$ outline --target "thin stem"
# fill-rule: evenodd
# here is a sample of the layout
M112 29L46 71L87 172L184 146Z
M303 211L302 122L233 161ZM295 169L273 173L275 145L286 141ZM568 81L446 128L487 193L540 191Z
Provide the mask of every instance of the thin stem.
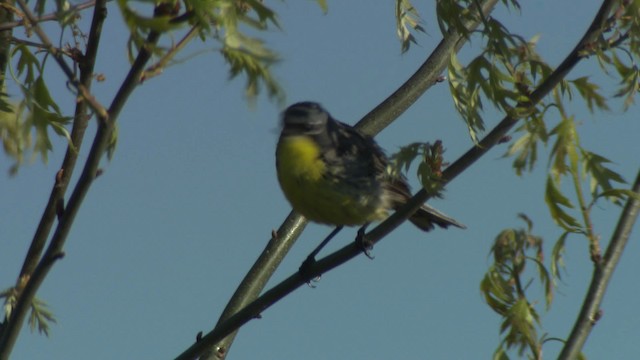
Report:
M215 328L225 325L229 319L254 300L262 291L266 284L280 264L306 226L308 220L294 212L291 212L277 231L273 232L271 239L266 246L264 250L246 275L238 287L220 316ZM212 346L208 347L201 358L224 358L226 355L237 334L237 330L231 332L221 341Z
M63 52L54 46L46 34L37 23L37 19L24 0L17 0L17 2L27 19L33 27L34 31L40 39L47 50L54 58L69 80L71 84L88 103L94 112L96 112L100 118L106 118L107 112L105 108L91 95L89 91L75 76L73 71L65 61L63 56Z
M585 200L582 187L580 180L579 169L577 168L577 164L572 164L571 176L572 176L573 183L584 224L585 234L589 242L591 258L595 265L599 264L601 260L601 253L599 241L593 230L593 224L590 215L590 209Z
M5 87L6 72L9 65L10 59L11 40L13 33L12 28L6 29L0 29L0 91L3 91ZM0 24L10 22L13 20L13 12L8 9L14 6L13 0L0 0Z
M54 185L39 224L28 251L16 285L16 290L18 294L18 301L10 319L7 320L0 337L0 359L8 359L34 295L25 295L24 288L31 282L33 273L39 261L50 266L60 257L61 250L48 258L40 258L53 224L60 208L71 177L76 164L79 149L80 149L89 118L87 101L79 101L76 106L71 134L71 143L67 146L67 150L60 170L57 172ZM79 84L89 91L93 77L93 72L103 24L106 17L106 0L98 0L95 4L94 13L88 38L86 51L79 65L80 71Z
M0 360L8 359L20 329L37 291L55 262L63 252L63 247L79 209L95 177L101 160L110 140L114 128L115 122L128 98L140 81L140 77L160 37L160 33L150 32L147 38L122 85L116 95L108 111L91 98L86 87L75 79L70 69L58 53L52 53L63 70L77 89L82 93L84 98L97 114L98 118L98 128L94 141L79 179L71 195L67 206L59 217L59 221L46 252L29 278L8 322L4 328L0 344ZM41 28L36 24L33 29L44 44L55 50ZM23 0L18 0L27 17L32 21L33 15L27 7ZM95 9L102 12L105 8Z
M60 20L61 14L58 12L53 13L34 18L35 21L28 20L28 23L33 24L39 23L47 21L55 21ZM66 11L62 15L69 14L74 12L79 11L92 7L96 4L96 0L91 0L81 4L73 5ZM13 29L17 27L24 26L26 22L25 20L21 20L17 21L13 21L3 22L0 26L0 31Z
M343 264L362 253L361 249L354 243L352 243L320 260L306 270L305 278L298 273L294 274L269 290L223 322L177 357L176 360L194 359L226 336L232 333L265 310L304 284L308 276L316 276L327 272ZM556 87L582 58L580 51L601 34L602 24L610 10L604 4L583 37L563 61L532 93L529 100L521 105L522 109L532 108L545 96ZM443 186L451 181L474 163L492 148L518 121L517 117L505 116L480 142L443 171ZM414 213L429 197L425 189L419 192L406 204L366 235L366 241L374 245L392 231ZM394 113L392 108L379 112L388 116ZM365 119L378 120L378 116L370 113ZM371 129L377 129L378 125L372 122Z
M618 264L625 247L627 243L632 229L640 211L640 201L635 197L629 197L613 234L601 263L594 266L594 270L591 282L581 309L573 328L558 358L561 360L577 359L592 329L599 317L601 304L614 271ZM640 194L640 170L631 189L637 194Z
M68 147L61 167L56 176L55 183L28 252L20 274L20 279L19 283L23 283L32 273L39 259L56 216L56 209L63 198L76 165L77 157L82 144L89 119L87 101L79 101L76 107L70 138L71 142ZM87 42L87 49L79 64L80 72L79 82L89 90L93 79L93 72L103 24L106 17L106 0L101 0L95 3L93 19Z
M147 68L142 76L142 81L147 80L155 76L160 73L175 56L179 52L197 35L200 28L199 26L193 26L185 36L175 45L164 54L158 61Z
M356 125L360 130L372 135L376 134L399 116L435 83L438 82L439 76L447 65L451 52L456 51L462 46L464 37L451 29L445 36L433 52L415 73L398 89L368 114ZM219 326L228 326L231 316L235 318L240 309L239 304L248 304L255 300L263 289L267 281L281 261L271 263L270 268L260 268L257 261L234 294L218 322L214 331L219 334ZM222 340L216 336L205 337L178 357L180 359L186 359L198 356L206 351L201 359L222 359L227 355L237 331L237 326L223 336L231 335ZM289 238L290 228L286 226L287 222L298 225L300 221L307 221L292 213L283 224L278 232L287 236L279 242L271 242L261 254L260 259L272 253L281 254L280 248L290 248L297 238L298 234ZM498 0L490 0L485 2L481 11L486 14L492 10ZM360 248L354 247L350 257L356 257L360 252ZM257 285L250 285L253 276L259 278L261 283ZM478 26L478 22L467 24L469 29L473 29ZM312 268L317 269L318 264Z

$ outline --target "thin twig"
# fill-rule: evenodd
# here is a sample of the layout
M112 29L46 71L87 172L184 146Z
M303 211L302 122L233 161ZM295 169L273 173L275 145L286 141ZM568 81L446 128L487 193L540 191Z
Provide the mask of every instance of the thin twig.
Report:
M54 220L56 206L64 196L75 167L78 153L81 148L89 118L86 102L80 100L77 104L74 116L74 120L70 137L72 142L68 146L62 165L56 176L55 183L47 205L33 240L21 272L21 278L30 276L35 268ZM106 0L100 0L94 3L95 7L93 19L88 38L86 52L79 62L80 74L80 81L89 91L93 78L93 72L103 24L106 17Z
M17 307L21 306L19 312L15 309L10 320L3 329L0 339L0 360L8 357L16 340L25 315L33 297L24 296L23 291L24 287L30 282L32 274L41 258L41 255L52 227L62 203L67 188L75 166L89 118L87 113L88 105L86 101L79 101L76 106L70 138L71 142L68 146L61 168L56 175L54 184L47 204L24 261L16 287L19 294ZM79 64L80 72L79 83L89 91L93 77L93 72L103 24L106 17L106 0L98 0L95 4L94 13L88 39L86 51ZM55 260L59 258L56 254L52 254L50 260L41 259L52 265ZM20 301L24 305L19 305Z
M29 24L34 24L49 21L56 21L60 19L60 17L70 13L83 10L92 7L96 4L96 0L91 0L81 4L73 5L67 10L62 13L56 12L38 17L34 17L34 21L28 20ZM12 29L18 27L24 26L26 22L23 18L23 20L8 22L0 24L0 31Z
M13 34L13 29L8 29L0 32L0 89L5 89L5 85L6 73L9 66L11 55L10 57L11 44L10 40ZM9 22L13 21L14 12L9 9L13 7L14 1L12 0L0 0L0 23Z
M194 37L198 35L198 31L201 29L198 25L192 27L189 31L177 44L173 46L155 63L149 66L145 71L142 76L141 81L145 81L155 76L160 73L175 56L178 52L182 50Z
M90 93L86 87L76 78L73 71L65 61L63 57L63 52L52 44L47 35L37 23L37 19L24 0L17 0L17 2L24 14L26 18L30 23L34 31L38 36L48 51L54 58L69 80L71 84L88 103L94 112L101 118L107 118L107 111Z
M258 316L262 312L298 288L306 283L308 277L318 276L335 268L360 255L362 251L355 243L351 243L339 250L319 260L306 271L306 277L301 276L298 272L292 275L266 292L223 322L218 324L214 330L202 337L198 341L175 359L182 360L195 358L211 347L211 344L219 344L222 339L235 331L240 327ZM556 70L535 89L526 104L521 104L522 108L532 108L545 96L551 92L569 72L582 58L580 51L600 35L602 22L608 13L607 8L604 4L592 24L583 37ZM443 185L451 181L478 160L503 138L506 133L518 122L517 118L507 116L492 129L480 142L443 171ZM387 235L414 213L429 197L428 193L423 189L416 194L408 203L399 209L365 236L368 243L375 244Z
M452 30L443 37L443 39L433 52L414 74L390 96L362 119L355 127L368 134L374 135L385 127L398 117L434 84L439 81L439 76L446 67L452 51L456 51L462 46L464 37ZM299 225L304 221L299 215L291 213L278 231L278 241L270 242L237 289L219 319L216 328L221 325L227 326L227 320L245 306L258 297L264 286L279 264L280 260L269 262L269 266L261 266L267 264L263 258L282 253L282 249L288 250L297 238ZM215 337L209 337L199 342L200 349L198 354L202 353L202 349L208 346L207 352L200 359L222 359L227 355L236 333L235 330L232 334L216 344L206 342ZM484 3L483 13L489 13L497 1L491 0ZM185 359L194 354L185 352L179 358ZM478 22L467 24L469 29L476 28ZM353 256L358 255L358 251L354 248ZM286 224L295 224L293 228Z
M560 360L577 359L593 327L599 318L600 308L610 280L628 241L632 229L640 211L640 200L634 197L629 197L613 234L601 263L595 263L591 282L580 312L569 336L558 358ZM631 189L637 194L640 194L640 170Z
M0 360L7 360L34 297L53 264L50 260L56 258L61 252L80 207L97 173L99 164L105 152L111 137L118 116L127 100L140 81L140 76L152 54L153 49L160 38L160 33L152 32L148 35L147 40L140 50L128 74L115 97L108 111L92 102L90 98L85 97L88 104L97 112L98 120L98 129L92 146L79 179L60 218L47 250L29 278L9 321L5 326L3 335L0 341ZM70 79L74 79L74 86L82 93L88 94L88 89L76 81L68 66L58 55L56 59L60 66ZM50 42L40 27L36 24L33 29L44 44L50 45ZM29 18L33 16L22 0L18 0ZM103 14L104 8L95 9Z

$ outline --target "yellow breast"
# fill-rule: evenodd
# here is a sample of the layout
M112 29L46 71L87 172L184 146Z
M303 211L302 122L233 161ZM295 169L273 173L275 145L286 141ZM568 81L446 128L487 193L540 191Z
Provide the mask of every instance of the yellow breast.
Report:
M321 223L336 225L359 225L384 218L388 212L380 206L381 201L378 194L359 194L351 188L347 188L336 179L327 175L326 165L321 158L321 152L317 144L309 136L289 136L280 139L276 151L278 179L284 194L295 210L311 220Z

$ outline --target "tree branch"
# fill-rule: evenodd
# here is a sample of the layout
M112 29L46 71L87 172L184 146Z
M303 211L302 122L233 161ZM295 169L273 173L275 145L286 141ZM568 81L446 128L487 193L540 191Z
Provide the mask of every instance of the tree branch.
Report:
M71 84L89 104L93 111L97 113L99 117L104 118L107 116L107 111L90 93L86 87L75 77L73 71L65 61L63 57L63 52L52 44L47 35L37 23L37 19L24 0L17 0L17 2L24 14L27 20L31 23L34 31L41 40L46 49L54 58L69 80Z
M626 245L632 229L640 211L640 200L634 197L629 197L626 205L622 212L616 228L613 234L601 263L595 263L593 276L582 307L571 332L558 358L562 360L577 359L592 329L599 317L600 307L609 283ZM636 194L640 194L640 170L633 185L632 189Z
M144 72L142 76L142 81L145 81L161 73L168 64L175 56L179 52L195 37L199 34L200 27L197 25L191 26L191 28L180 41L173 46L155 63L149 66Z
M61 169L57 172L53 188L37 229L25 258L17 283L16 288L18 295L18 301L10 319L5 322L5 326L0 334L0 359L8 358L14 345L27 312L35 295L27 296L23 293L24 288L30 283L32 275L39 261L46 263L50 267L60 257L61 251L54 254L49 258L40 259L41 255L63 199L77 161L78 152L82 144L89 118L87 101L79 101L76 106L70 138L71 142L67 147L66 153L62 163ZM93 77L93 72L103 24L106 17L106 0L97 0L95 4L94 13L85 53L79 64L80 72L79 83L89 92ZM49 41L48 46L52 46Z
M85 132L89 119L87 101L81 101L77 103L74 115L74 120L70 136L71 142L68 147L61 167L56 176L53 188L28 252L20 274L20 282L26 281L33 271L39 260L52 226L55 220L58 203L62 202L71 177L75 168L77 157L83 141ZM80 72L80 82L89 92L93 78L93 72L103 24L106 17L106 0L100 0L91 4L95 5L93 19L87 42L87 49L79 64Z
M84 3L79 4L70 6L68 10L64 11L63 14L73 13L71 12L80 11L92 7L96 4L96 0L92 0ZM28 22L32 24L39 23L47 21L56 21L60 19L60 13L58 12L49 14L38 17L34 17L34 21L29 20ZM0 31L8 30L25 25L25 19L17 21L9 21L0 23Z
M14 310L11 317L5 325L0 343L0 360L8 359L35 294L56 260L60 258L66 240L76 215L96 175L100 161L108 145L118 116L128 98L140 81L140 77L146 64L152 55L152 51L159 39L160 34L156 32L150 32L147 38L122 85L116 95L108 111L95 101L90 95L87 88L76 80L71 70L58 53L52 53L60 66L73 84L81 93L88 104L96 111L98 119L98 129L81 175L70 197L68 205L59 216L59 221L46 252L27 281ZM36 24L33 29L45 45L51 44L41 28ZM27 7L23 0L18 0L29 20L33 20L33 15ZM102 13L94 16L103 16L104 6L98 8L94 11Z
M221 320L215 328L176 358L176 360L194 359L212 346L209 344L220 344L220 340L232 333L265 310L298 288L306 283L307 276L318 276L337 267L362 253L361 249L354 242L319 260L307 270L306 278L297 273L292 275L225 320ZM602 32L602 26L615 1L610 0L604 2L600 10L589 28L583 37L564 60L531 94L527 102L518 106L524 109L533 107L555 88L569 72L583 57L579 52L596 39ZM505 134L517 123L519 119L507 115L503 120L494 127L480 142L443 171L443 186L459 175L487 152L502 139ZM430 197L423 188L406 204L375 228L365 235L368 243L375 244L387 235L414 213ZM376 121L382 121L383 116L378 114L392 115L404 111L393 110L393 103L389 103L388 108L373 111L362 119L372 122L362 124L360 129L369 129L370 134L375 132L380 126ZM228 348L222 348L224 357L228 352ZM413 101L408 101L407 108Z
M464 36L451 29L428 58L412 76L391 95L362 119L355 127L368 134L374 135L387 126L404 112L423 94L434 84L438 81L438 77L447 66L451 52L459 50L463 43ZM292 212L280 227L278 231L278 241L271 241L263 251L258 260L252 267L237 289L217 322L216 329L220 326L228 326L227 321L242 308L257 298L269 279L297 238L307 220ZM197 350L189 349L179 357L184 359L197 356L207 350L201 359L225 359L240 324L227 337L221 341L215 336L210 336L206 339L201 339ZM485 2L482 11L485 15L491 11L498 0L490 0ZM468 24L468 29L473 29L478 26L479 20ZM273 256L278 253L277 258L267 263L265 259ZM357 250L353 256L358 255Z
M5 87L6 71L8 67L10 59L11 40L13 33L11 28L7 29L0 29L0 91L3 91ZM0 0L0 24L10 22L13 20L13 12L9 10L9 7L13 7L13 0Z

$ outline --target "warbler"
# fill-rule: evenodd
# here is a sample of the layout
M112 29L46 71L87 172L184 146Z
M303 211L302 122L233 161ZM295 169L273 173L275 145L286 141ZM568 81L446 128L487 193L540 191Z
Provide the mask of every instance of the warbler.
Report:
M313 102L300 102L287 107L282 116L282 129L276 149L276 165L278 180L285 196L295 211L314 222L336 226L336 230L323 242L322 246L344 226L366 225L372 222L383 220L389 216L390 211L398 209L411 197L410 188L404 176L390 176L387 168L389 161L383 150L373 139L354 128L333 118L320 104ZM425 204L408 219L415 225L425 231L433 230L435 224L444 229L451 225L464 228L462 224ZM318 254L318 248L312 255Z

